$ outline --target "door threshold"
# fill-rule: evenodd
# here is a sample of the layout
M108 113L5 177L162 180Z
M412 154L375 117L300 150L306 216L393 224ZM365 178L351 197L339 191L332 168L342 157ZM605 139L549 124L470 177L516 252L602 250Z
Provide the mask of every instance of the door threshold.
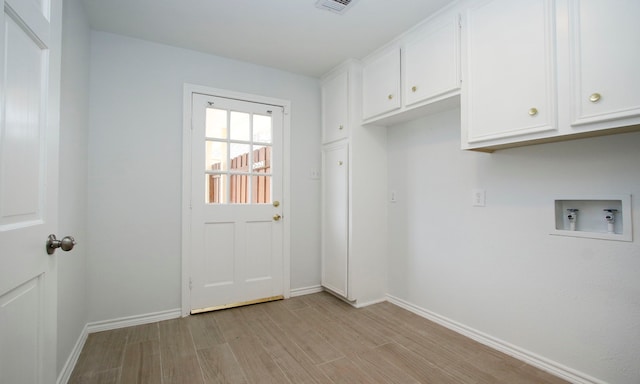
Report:
M277 296L275 296L264 298L258 299L242 302L233 303L216 306L199 309L192 309L190 313L192 315L206 312L210 312L215 311L232 308L268 302L281 300L285 298L282 294Z

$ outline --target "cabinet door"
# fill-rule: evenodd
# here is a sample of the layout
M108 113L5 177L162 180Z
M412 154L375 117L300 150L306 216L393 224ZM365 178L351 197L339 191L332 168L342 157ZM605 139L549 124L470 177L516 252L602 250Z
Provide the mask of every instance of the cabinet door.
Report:
M322 189L323 203L322 210L323 214L322 227L322 285L337 294L348 297L348 192L348 145L346 141L329 146L323 148L323 172Z
M414 38L407 42L403 50L404 58L403 63L405 72L404 93L405 105L409 106L415 103L434 98L459 89L460 85L459 75L460 71L459 60L459 24L458 17L447 16L441 20L434 21L427 30L420 33Z
M554 10L552 0L515 1L511 0L480 1L467 10L465 77L463 81L462 102L463 123L467 136L462 138L470 144L495 139L509 138L508 142L526 139L525 135L557 129L556 115L555 46Z
M572 0L570 4L570 39L572 70L573 120L574 125L640 115L640 24L638 20L640 13L640 2L636 0L603 1L599 0Z
M327 80L322 86L323 132L322 140L325 143L348 137L348 72L345 71Z
M386 113L400 108L401 104L400 95L400 49L392 49L366 64L363 69L363 120Z

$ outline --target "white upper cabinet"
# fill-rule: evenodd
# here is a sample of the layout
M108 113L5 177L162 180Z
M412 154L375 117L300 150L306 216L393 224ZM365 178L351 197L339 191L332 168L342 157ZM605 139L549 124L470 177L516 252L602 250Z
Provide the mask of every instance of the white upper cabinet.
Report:
M635 116L640 116L640 21L640 0L628 0L604 1L598 0L574 0L569 3L569 37L572 71L572 125L579 125Z
M538 0L522 1L500 0L478 0L469 2L464 13L463 26L463 79L461 103L462 111L462 148L490 151L502 148L630 131L640 129L640 36L640 1L634 0Z
M322 94L322 106L323 110L322 131L322 139L323 143L327 143L348 137L349 125L349 98L348 90L349 74L346 70L327 79L323 82L321 90Z
M514 1L510 0L492 0L475 3L466 10L465 49L464 81L462 99L463 148L482 146L485 141L512 138L523 139L540 132L557 130L555 64L556 66L554 15L553 2L549 0Z
M363 122L381 125L388 125L458 105L458 98L460 87L460 17L457 9L449 9L429 19L398 39L386 49L364 60L363 85Z
M408 37L402 49L403 57L404 75L403 96L404 104L408 107L420 102L440 97L459 90L460 85L459 32L459 16L457 15L443 17L428 24L423 30Z
M400 108L401 104L400 95L400 52L399 48L392 48L365 64L363 68L363 119L365 120Z

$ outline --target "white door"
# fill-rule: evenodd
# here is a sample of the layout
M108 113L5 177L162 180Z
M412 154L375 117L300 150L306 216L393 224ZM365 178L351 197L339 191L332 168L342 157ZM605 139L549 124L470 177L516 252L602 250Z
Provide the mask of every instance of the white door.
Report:
M42 0L0 0L3 9L0 32L0 141L0 383L54 383L56 379L56 321L57 283L55 255L49 256L45 249L47 236L57 231L57 174L59 102L60 24L61 2Z
M402 63L404 67L404 97L405 105L409 105L429 99L444 95L460 88L459 73L459 22L457 17L447 15L430 23L429 29L420 33L413 39L407 42L402 52L404 56Z
M362 98L363 119L371 118L401 108L400 91L400 76L401 66L399 49L390 49L389 51L376 58L372 61L364 65L362 76L363 89Z
M640 116L640 76L637 71L640 66L640 55L638 49L640 42L640 23L636 20L640 14L640 2L634 0L620 1L614 3L591 0L574 0L570 3L570 44L572 69L573 115L572 125L577 125L635 116Z
M349 193L348 144L345 140L325 147L322 154L322 168L323 172L322 185L323 206L322 235L322 273L321 280L323 287L346 298L350 298L349 281L348 245L349 217Z
M468 133L462 140L471 143L486 142L490 140L517 137L506 141L523 140L529 135L557 130L555 63L555 37L553 1L543 0L520 2L508 0L483 1L467 10L466 47L466 77L462 98L462 123Z
M322 115L323 119L322 124L322 143L328 143L333 142L337 140L347 138L349 134L349 104L348 99L349 91L349 75L347 70L325 81L322 86L321 91L323 112Z
M283 277L283 215L282 207L283 174L283 107L193 93L192 106L191 167L191 279L190 309L192 313L281 298L284 292Z

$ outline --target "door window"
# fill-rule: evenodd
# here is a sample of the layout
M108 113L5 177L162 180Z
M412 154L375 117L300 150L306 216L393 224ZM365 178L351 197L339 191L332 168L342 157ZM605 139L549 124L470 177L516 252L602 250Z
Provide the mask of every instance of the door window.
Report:
M210 204L271 204L272 191L271 186L272 175L271 171L272 161L272 121L271 110L263 114L237 111L211 106L206 110L205 122L206 126L205 151L205 203Z

